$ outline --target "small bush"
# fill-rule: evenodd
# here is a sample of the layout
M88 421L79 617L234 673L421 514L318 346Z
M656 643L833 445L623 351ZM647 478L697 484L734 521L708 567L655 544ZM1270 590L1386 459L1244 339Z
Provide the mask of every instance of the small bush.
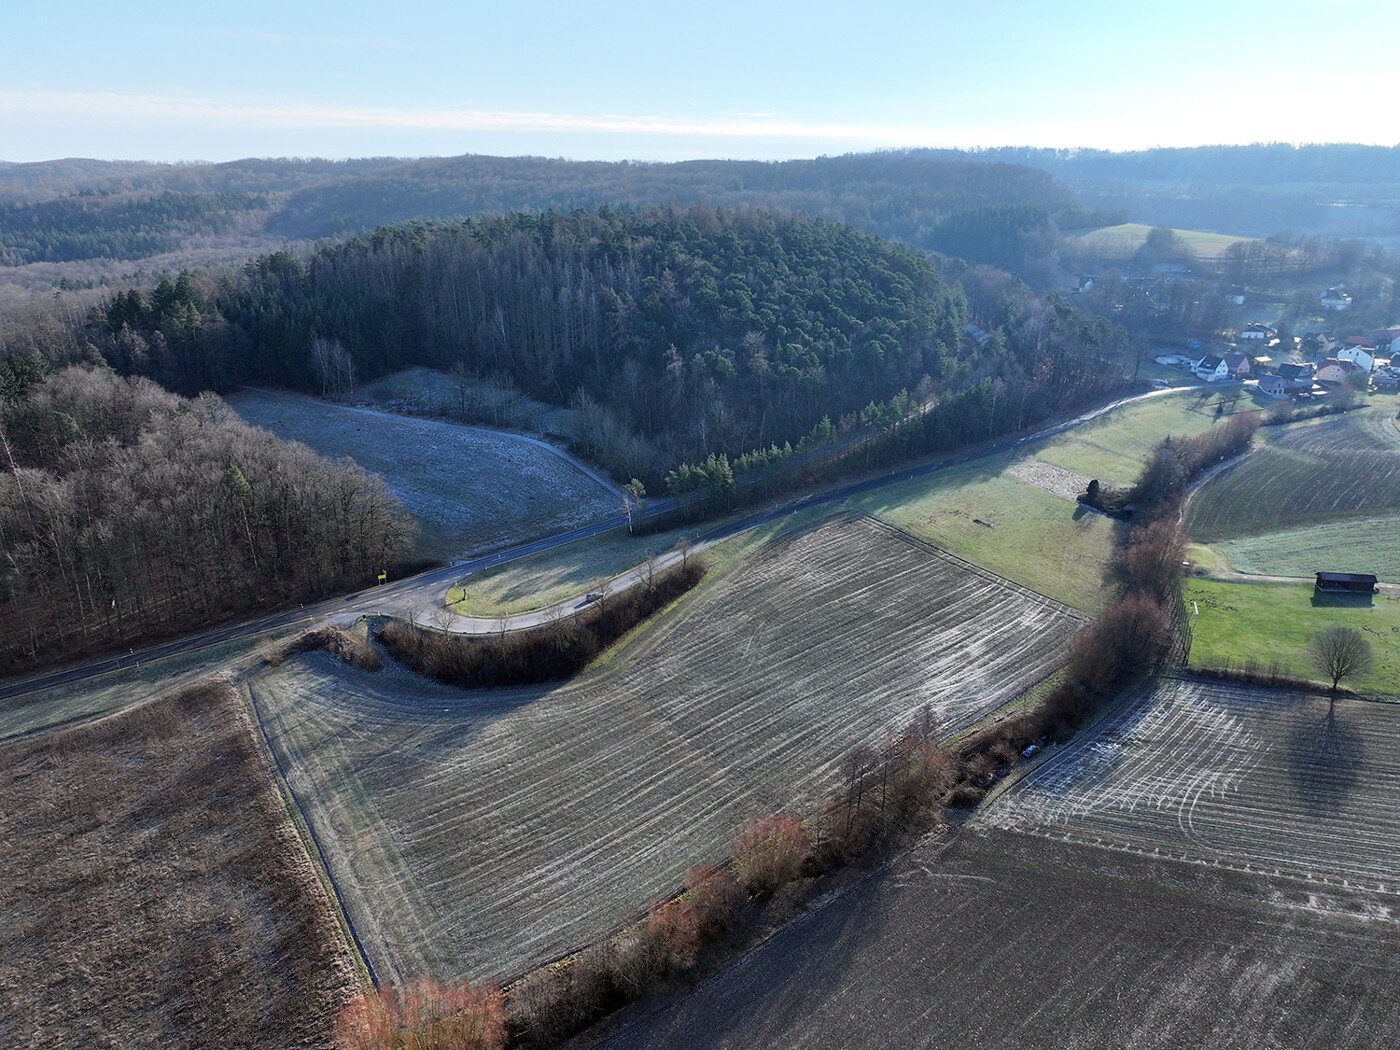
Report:
M809 850L808 840L801 823L796 817L786 814L775 814L770 816L750 818L737 837L731 852L737 879L750 893L760 896L767 895L800 875Z
M298 653L324 650L332 653L348 664L364 670L377 671L381 669L382 662L374 646L366 639L331 625L326 625L305 633L276 651L264 660L268 666L276 667Z
M506 1044L504 999L499 989L466 984L446 985L425 979L399 991L388 987L356 997L346 1007L337 1026L336 1043L345 1050L501 1050Z

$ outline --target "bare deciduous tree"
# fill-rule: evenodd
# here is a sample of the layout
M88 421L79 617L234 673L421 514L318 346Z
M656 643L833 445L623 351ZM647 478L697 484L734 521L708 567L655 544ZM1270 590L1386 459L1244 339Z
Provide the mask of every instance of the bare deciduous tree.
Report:
M1317 633L1308 647L1308 657L1316 668L1331 679L1331 691L1336 692L1342 679L1365 675L1373 667L1373 656L1370 644L1357 629L1344 627L1333 627Z

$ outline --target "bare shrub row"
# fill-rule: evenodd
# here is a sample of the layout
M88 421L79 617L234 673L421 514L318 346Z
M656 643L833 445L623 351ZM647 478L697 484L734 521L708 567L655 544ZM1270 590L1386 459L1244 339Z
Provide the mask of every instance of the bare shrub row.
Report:
M634 627L698 584L708 571L702 559L691 556L678 565L659 572L621 594L601 598L583 612L534 629L481 637L450 634L391 619L376 634L394 657L416 671L444 683L470 688L494 687L555 681L577 674L610 645Z
M346 663L363 670L378 671L382 666L382 661L377 651L367 638L328 624L306 632L265 658L267 666L276 667L298 653L325 650L338 657Z

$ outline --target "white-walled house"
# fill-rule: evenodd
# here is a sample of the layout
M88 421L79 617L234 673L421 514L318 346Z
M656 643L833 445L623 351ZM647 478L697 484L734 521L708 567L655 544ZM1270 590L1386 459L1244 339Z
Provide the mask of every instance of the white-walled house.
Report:
M1329 288L1319 296L1320 306L1324 309L1339 311L1347 310L1352 302L1352 297L1343 290L1336 288Z
M1368 374L1374 370L1376 360L1373 348L1357 346L1351 346L1337 352L1336 357L1340 360L1350 361L1365 370Z
M1277 333L1275 329L1261 322L1255 321L1248 324L1237 332L1237 340L1262 344L1266 346L1271 345L1277 338Z
M1199 378L1208 382L1222 381L1231 378L1228 365L1224 359L1217 355L1206 355L1197 361L1193 367L1194 374Z

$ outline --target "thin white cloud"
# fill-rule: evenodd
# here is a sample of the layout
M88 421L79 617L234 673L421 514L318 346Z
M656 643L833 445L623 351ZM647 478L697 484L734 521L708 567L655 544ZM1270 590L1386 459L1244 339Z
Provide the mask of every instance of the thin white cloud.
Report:
M120 120L137 122L293 129L333 128L410 129L426 131L589 132L689 137L698 136L738 138L773 137L877 143L912 142L928 137L928 128L800 121L768 115L738 115L692 118L657 115L601 114L597 115L465 109L414 109L290 103L234 103L205 98L27 90L0 92L0 119L27 118L59 119L70 118Z

